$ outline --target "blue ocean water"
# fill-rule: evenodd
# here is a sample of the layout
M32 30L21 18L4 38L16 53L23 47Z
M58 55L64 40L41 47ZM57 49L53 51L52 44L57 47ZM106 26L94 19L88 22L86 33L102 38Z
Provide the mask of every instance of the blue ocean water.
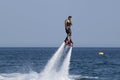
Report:
M70 64L69 74L73 76L71 77L75 77L75 80L120 80L120 48L73 48ZM21 47L3 48L1 46L0 51L0 75L3 74L21 73L22 74L28 73L32 71L39 73L43 70L45 66L48 61L52 56L58 48L54 47ZM104 55L101 55L97 54L101 51L105 52L104 53ZM0 80L2 80L1 78Z

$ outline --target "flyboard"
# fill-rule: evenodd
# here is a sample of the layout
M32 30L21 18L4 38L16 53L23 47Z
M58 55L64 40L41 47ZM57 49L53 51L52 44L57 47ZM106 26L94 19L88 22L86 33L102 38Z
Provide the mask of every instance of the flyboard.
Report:
M72 47L73 45L73 43L71 39L70 40L70 36L69 36L67 37L66 37L65 41L64 39L65 44Z

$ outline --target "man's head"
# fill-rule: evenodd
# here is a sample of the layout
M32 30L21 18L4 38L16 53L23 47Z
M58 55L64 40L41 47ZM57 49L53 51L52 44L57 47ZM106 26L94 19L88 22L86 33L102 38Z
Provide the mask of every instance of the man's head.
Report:
M68 19L71 19L72 17L73 16L68 16Z

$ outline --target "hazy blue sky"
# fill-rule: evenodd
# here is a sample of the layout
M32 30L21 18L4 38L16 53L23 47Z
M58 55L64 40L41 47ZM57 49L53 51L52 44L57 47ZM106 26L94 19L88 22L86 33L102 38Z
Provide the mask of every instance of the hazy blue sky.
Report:
M26 46L31 47L58 47L64 40L66 36L65 30L64 27L64 21L69 15L73 16L72 22L73 21L72 31L73 41L75 46L80 47L120 47L120 0L0 0L0 47L23 47L21 46L26 47Z

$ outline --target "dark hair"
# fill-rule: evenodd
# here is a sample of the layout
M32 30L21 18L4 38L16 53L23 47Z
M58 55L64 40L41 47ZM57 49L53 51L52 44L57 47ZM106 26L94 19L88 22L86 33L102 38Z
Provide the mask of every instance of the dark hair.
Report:
M68 18L72 18L72 16L68 16Z

